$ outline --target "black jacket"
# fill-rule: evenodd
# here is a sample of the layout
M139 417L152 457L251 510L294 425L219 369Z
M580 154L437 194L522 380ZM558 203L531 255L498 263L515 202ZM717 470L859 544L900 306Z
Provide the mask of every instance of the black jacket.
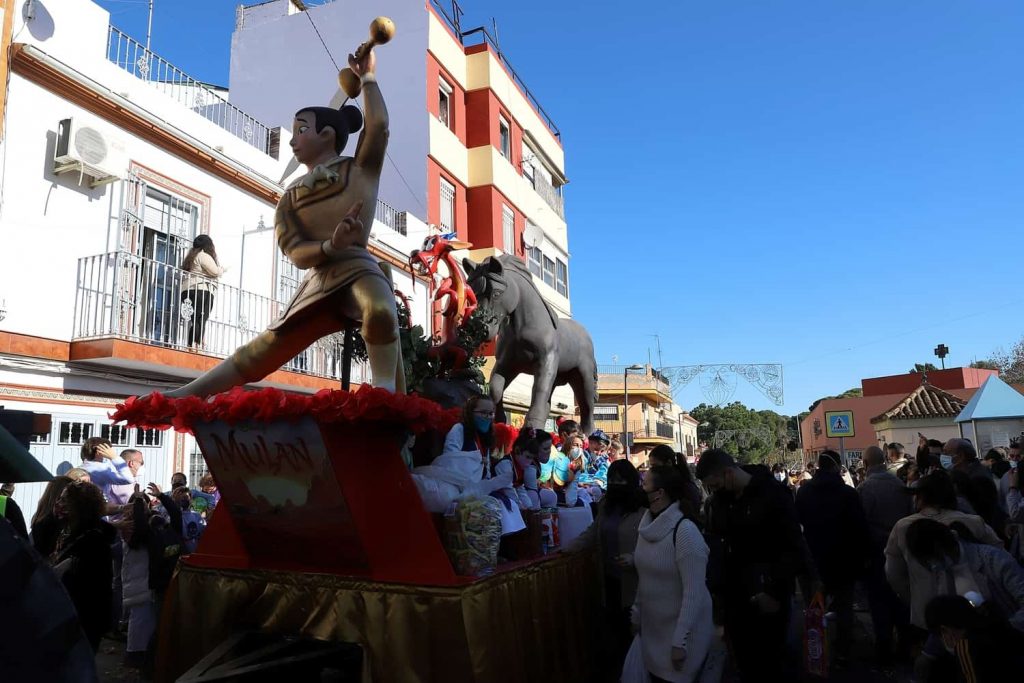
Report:
M753 477L739 496L723 491L713 495L708 504L707 535L712 554L709 564L709 585L713 591L728 598L743 601L762 591L784 603L788 602L794 590L794 581L797 575L807 571L805 549L791 495L787 487L775 480L768 469L762 466L749 466L742 468Z
M845 483L838 472L819 471L799 488L796 498L798 518L803 527L804 535L821 578L827 587L853 582L861 574L871 555L869 530L865 514L856 490Z
M94 526L80 530L58 551L53 563L54 568L61 574L61 579L77 611L82 628L94 649L98 647L102 635L108 631L112 624L112 567L111 546L117 535L115 529L107 523L100 521ZM66 560L70 563L62 566Z

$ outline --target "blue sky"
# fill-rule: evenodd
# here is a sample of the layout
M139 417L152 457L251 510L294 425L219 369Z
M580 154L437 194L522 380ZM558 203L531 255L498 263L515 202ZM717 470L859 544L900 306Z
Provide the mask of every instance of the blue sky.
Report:
M952 349L946 365L965 365L1024 334L1017 261L1024 245L1024 89L1020 73L1024 54L1024 3L1014 0L845 0L711 0L610 2L462 0L466 28L497 19L503 49L564 133L567 161L573 310L594 335L599 363L645 362L659 334L665 365L723 362L784 362L787 412L802 410L816 398L858 385L861 377L906 372L915 362L936 361L931 350L941 341ZM156 0L153 50L201 80L226 83L236 0ZM144 39L145 3L99 0L114 13L111 22ZM771 404L740 380L735 398L761 409ZM687 407L703 400L696 382L677 397Z

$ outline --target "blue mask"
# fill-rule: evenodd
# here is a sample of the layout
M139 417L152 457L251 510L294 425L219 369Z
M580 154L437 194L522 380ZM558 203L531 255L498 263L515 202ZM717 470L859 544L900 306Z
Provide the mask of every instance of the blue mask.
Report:
M940 464L944 469L949 470L953 468L953 459L951 455L944 454L940 455Z
M486 433L490 431L492 426L492 418L479 416L480 415L474 415L474 425L477 431L482 433Z

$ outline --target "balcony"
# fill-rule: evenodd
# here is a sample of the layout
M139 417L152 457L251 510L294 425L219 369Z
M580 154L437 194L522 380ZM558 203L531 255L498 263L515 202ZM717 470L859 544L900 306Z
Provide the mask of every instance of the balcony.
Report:
M277 158L280 139L279 130L271 128L229 103L224 89L212 87L194 79L184 72L150 51L143 45L111 25L108 30L107 59L132 75L146 82L169 97L269 156Z
M564 222L565 219L564 206L564 198L553 185L546 180L543 176L535 171L531 182L531 178L527 176L527 181L532 183L534 189Z
M598 393L604 396L623 396L624 382L630 394L659 396L667 401L671 401L671 385L658 371L652 368L643 373L639 370L624 375L625 366L601 365L598 369Z
M189 355L154 353L158 349L181 352L193 350L190 324L198 313L190 298L187 302L182 298L188 287L185 271L126 251L117 251L79 259L78 266L72 344L116 340L142 345L142 351L118 354L111 345L85 344L91 349L83 360L182 377L193 376L213 363L196 363L197 358L225 358L241 345L252 340L283 310L284 303L225 284L216 284L201 344ZM322 339L287 363L281 370L314 378L341 380L343 339L340 333ZM369 369L363 364L353 363L351 380L355 385L369 380ZM298 382L314 389L323 384Z
M657 420L632 420L628 422L628 430L632 433L634 442L663 443L672 444L675 437L675 428L673 424ZM595 420L595 428L600 429L609 434L621 435L622 429L622 420Z

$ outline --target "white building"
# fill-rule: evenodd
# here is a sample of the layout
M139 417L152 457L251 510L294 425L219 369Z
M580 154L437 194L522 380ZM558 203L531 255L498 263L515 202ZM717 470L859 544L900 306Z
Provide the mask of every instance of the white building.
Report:
M80 444L90 435L106 435L121 448L137 447L146 454L146 478L166 486L174 470L188 472L193 483L205 468L191 438L173 433L111 427L106 416L120 399L182 384L212 366L265 327L289 299L301 274L280 255L270 228L287 160L291 114L264 122L233 105L226 90L198 83L110 25L108 12L88 0L47 0L4 20L0 53L12 55L0 65L8 84L0 108L3 120L0 188L0 406L51 414L54 429L31 446L34 454L51 472L61 473L78 464ZM178 267L193 238L203 232L212 236L221 262L230 268L216 291L202 351L189 353L186 334L188 307L181 304L182 274ZM341 349L337 340L328 338L267 378L266 384L303 392L339 386ZM380 202L370 248L380 258L400 266L427 231L422 221ZM396 287L414 297L413 320L430 330L430 308L422 281L414 291L409 273L395 268ZM19 485L16 499L30 516L44 485ZM354 367L353 382L363 381L364 368ZM307 104L321 101L316 90ZM266 93L276 85L264 81Z

